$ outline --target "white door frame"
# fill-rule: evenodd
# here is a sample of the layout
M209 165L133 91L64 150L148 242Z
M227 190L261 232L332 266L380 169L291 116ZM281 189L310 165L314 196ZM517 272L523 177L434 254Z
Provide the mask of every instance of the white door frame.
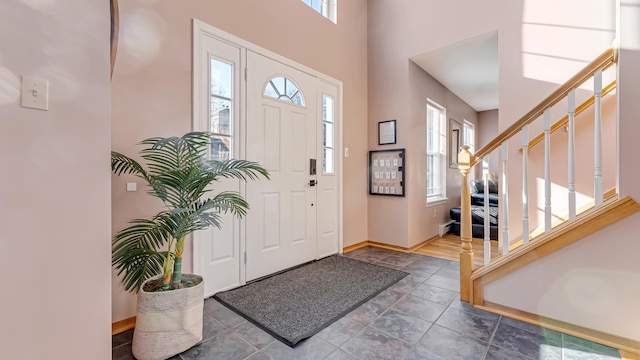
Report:
M193 18L193 50L192 65L193 79L208 75L199 73L202 68L202 62L205 57L206 51L202 46L202 37L212 37L218 40L223 41L244 49L241 56L241 72L246 73L246 50L250 50L320 79L336 87L338 91L336 102L336 117L339 122L336 148L336 168L338 172L338 232L339 236L338 253L342 253L343 245L343 162L342 152L343 146L343 83L336 79L240 38L216 28L204 22ZM202 103L207 97L202 94L202 84L194 80L192 84L192 125L194 130L201 129L202 118L208 118L208 112L203 114L203 109L208 108L208 103ZM246 159L246 90L241 90L239 100L241 105L236 108L240 113L239 131L236 140L240 142L239 151L235 158ZM199 239L195 236L192 250L193 272L198 274L202 265L198 256ZM239 237L241 255L246 253L246 237L245 222L241 219ZM241 267L241 284L246 283L246 267L243 263ZM246 184L242 184L240 193L246 196ZM241 83L246 85L245 79L241 79ZM206 298L213 294L205 294Z

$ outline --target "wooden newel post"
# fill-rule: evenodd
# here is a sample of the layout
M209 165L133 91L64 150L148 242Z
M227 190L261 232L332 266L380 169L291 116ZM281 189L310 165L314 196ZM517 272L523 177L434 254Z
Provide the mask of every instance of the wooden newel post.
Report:
M458 156L458 167L461 173L461 231L460 274L460 297L462 301L471 302L472 298L472 291L470 279L474 264L474 256L472 246L471 200L470 193L469 172L471 168L470 166L473 160L473 154L469 153L469 146L463 146Z

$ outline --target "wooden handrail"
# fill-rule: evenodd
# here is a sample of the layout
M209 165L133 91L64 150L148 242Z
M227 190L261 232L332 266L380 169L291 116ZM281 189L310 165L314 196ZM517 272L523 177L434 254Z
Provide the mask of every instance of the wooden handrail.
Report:
M605 51L562 85L539 104L486 145L479 149L474 156L470 167L472 167L481 162L483 158L495 150L506 140L518 133L522 127L531 123L543 114L544 110L551 107L566 97L569 92L583 83L592 76L599 69L604 70L614 64L617 59L617 48L611 47Z
M575 109L575 116L577 116L585 110L594 104L595 100L595 96L592 96L585 101L581 104ZM568 124L568 115L566 115L559 120L550 127L550 134ZM544 132L541 132L528 143L528 149L532 149L531 148L544 140ZM614 80L602 89L602 97L606 96L609 93L616 88L616 80ZM522 147L518 150L522 153Z

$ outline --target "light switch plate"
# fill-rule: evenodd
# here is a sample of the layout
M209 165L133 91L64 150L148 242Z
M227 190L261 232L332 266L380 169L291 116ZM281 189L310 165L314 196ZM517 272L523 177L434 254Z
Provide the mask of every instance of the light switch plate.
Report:
M44 79L40 79L28 76L22 76L22 89L21 106L23 107L44 110L48 110L48 80Z
M137 183L133 182L134 183L127 183L126 186L126 191L129 192L133 192L137 191Z

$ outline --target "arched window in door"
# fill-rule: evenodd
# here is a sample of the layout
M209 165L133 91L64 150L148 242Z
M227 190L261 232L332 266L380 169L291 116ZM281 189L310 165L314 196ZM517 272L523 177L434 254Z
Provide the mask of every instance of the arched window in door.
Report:
M269 97L301 106L305 106L304 96L295 82L291 79L280 76L276 76L267 82L263 95Z

